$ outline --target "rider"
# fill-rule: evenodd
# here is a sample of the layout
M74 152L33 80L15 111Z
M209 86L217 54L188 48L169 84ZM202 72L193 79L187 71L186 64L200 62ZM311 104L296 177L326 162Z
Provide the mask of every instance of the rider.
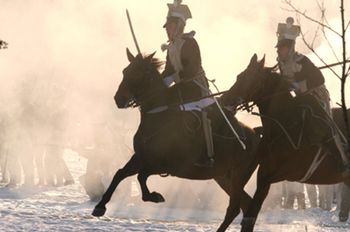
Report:
M279 23L277 31L278 42L276 46L278 57L277 56L278 66L282 77L289 81L297 96L308 94L312 95L322 107L328 115L327 117L333 121L330 105L330 98L329 93L324 84L325 80L320 70L305 56L295 51L295 45L296 39L300 34L300 26L293 25L294 21L293 17L288 17L285 23ZM332 144L328 146L331 151L341 154L342 161L346 167L346 172L349 172L349 159L344 150L346 143L341 144L339 135L334 128L334 122L331 122L333 130L336 132L333 136Z
M182 0L174 0L174 4L167 4L169 9L166 22L163 26L166 30L168 38L168 43L162 46L162 51L167 50L166 63L165 68L162 74L164 83L169 87L171 102L175 101L181 104L181 109L186 111L191 110L196 110L201 111L203 126L208 158L204 163L199 163L198 166L213 166L214 160L214 153L211 129L211 123L206 112L201 109L215 102L213 99L207 98L200 100L197 99L210 94L209 86L203 69L201 63L201 59L199 46L194 38L195 32L184 33L184 29L186 24L186 20L192 17L190 10L187 5L181 4Z

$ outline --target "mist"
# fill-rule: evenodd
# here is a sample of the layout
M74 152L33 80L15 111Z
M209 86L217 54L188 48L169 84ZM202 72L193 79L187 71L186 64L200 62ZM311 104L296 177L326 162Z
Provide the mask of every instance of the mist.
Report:
M113 98L122 77L122 70L128 63L125 52L127 47L135 54L136 49L131 36L125 13L126 7L130 11L136 35L142 52L147 53L157 52L156 57L165 60L165 55L159 47L167 40L163 27L167 12L166 0L143 1L139 0L118 1L114 0L10 0L0 0L0 38L10 43L7 50L0 50L0 103L3 116L6 120L4 137L11 155L30 157L47 145L47 138L52 136L52 130L42 129L42 124L56 108L63 108L64 127L59 132L63 137L57 146L70 148L79 153L88 153L85 157L108 157L104 165L112 158L114 163L108 172L112 173L126 162L132 154L132 136L137 127L139 117L137 109L120 110L116 108ZM209 79L215 79L218 87L221 91L229 89L235 81L238 74L245 69L251 57L256 52L261 59L266 54L266 66L276 65L276 31L278 23L295 14L284 10L285 6L282 2L273 0L260 1L256 0L242 2L237 0L211 1L192 0L183 2L189 5L194 17L187 22L186 31L195 30L197 40L200 46L203 66ZM339 81L329 71L324 71L333 102L339 102ZM333 0L326 5L328 19L334 26L339 25L339 6ZM309 13L313 17L318 18L320 13L315 2L298 0L293 3ZM317 50L330 63L336 61L324 40L318 39L315 43ZM36 124L30 125L18 122L23 114L24 108L29 105L35 110ZM162 179L156 177L149 182L152 187L169 188L169 183L174 187L177 180ZM301 25L308 38L312 37L317 26L301 17ZM260 120L245 113L239 113L238 118L252 127L260 125ZM299 38L297 50L307 55L318 65L322 65L308 50ZM207 182L195 182L194 196L208 189ZM211 182L212 196L219 196L223 203L227 200L219 188ZM340 49L340 40L329 34L335 48ZM253 184L249 184L249 192L254 189ZM350 10L350 3L346 3L346 9ZM35 136L35 142L27 140ZM347 95L348 105L350 99Z

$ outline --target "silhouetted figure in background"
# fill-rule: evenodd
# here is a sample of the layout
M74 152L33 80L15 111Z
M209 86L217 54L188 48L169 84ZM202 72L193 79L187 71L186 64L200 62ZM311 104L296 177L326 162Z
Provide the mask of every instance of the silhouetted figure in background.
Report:
M280 183L275 183L271 185L268 196L267 197L264 202L262 210L268 210L279 209L282 207L283 203L283 199L285 199L285 194L283 194L283 187L284 183L282 182L278 182Z
M318 196L317 192L318 188L317 185L305 184L305 186L307 194L309 200L310 208L317 208L318 206Z
M22 183L28 186L33 186L35 178L34 169L34 158L32 148L32 136L31 132L35 127L35 123L38 116L36 109L37 103L33 97L34 83L31 79L22 82L18 87L17 91L15 91L16 97L18 96L18 104L16 105L12 102L15 106L11 110L11 115L8 119L6 135L7 153L7 170L9 174L9 181L7 186L11 187ZM21 179L23 174L23 180Z
M6 133L6 120L5 115L2 111L0 114L0 172L1 174L0 183L7 183L9 178L8 176L7 165L8 167L7 160L8 156L7 151L8 151L6 145L6 137L5 139Z
M133 119L125 112L121 115L116 115L115 109L111 109L102 103L94 109L96 110L88 116L84 115L75 115L71 118L76 120L71 127L71 133L72 149L87 160L86 172L79 179L91 201L98 201L106 189L105 185L109 183L116 170L125 163L130 156L132 152L131 148L128 148L127 144L131 144L133 135L133 131L126 124L127 121L131 126ZM124 203L130 201L131 189L131 179L126 183L130 184L129 188L118 190L118 197L125 199ZM89 109L91 106L87 106ZM127 139L131 140L127 142Z
M334 185L318 185L319 191L319 207L324 210L329 211L332 209L333 200L334 194Z
M346 184L341 184L339 191L341 192L341 197L339 215L339 221L344 222L346 222L347 221L349 217L350 205L350 188L345 185Z
M285 197L283 205L283 208L288 209L293 209L294 207L294 203L296 200L297 204L297 209L305 209L306 207L305 201L304 186L303 184L296 182L292 182L284 181L283 184L284 184L285 192Z
M45 157L44 162L46 170L46 180L47 184L53 186L53 185L58 186L73 184L74 180L68 168L64 159L63 160L64 151L68 146L66 139L66 128L68 123L67 118L68 113L63 100L64 100L65 90L62 86L56 84L52 85L52 86L50 95L46 103L46 116L47 136L45 146Z

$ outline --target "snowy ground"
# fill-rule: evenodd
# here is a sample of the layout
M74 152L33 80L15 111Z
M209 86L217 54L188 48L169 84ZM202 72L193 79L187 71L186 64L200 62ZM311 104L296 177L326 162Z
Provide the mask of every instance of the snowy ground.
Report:
M0 187L0 231L10 232L15 231L116 231L120 232L127 231L152 231L156 232L175 231L197 232L215 231L224 216L224 212L217 212L200 210L180 209L174 209L148 203L144 203L137 207L132 204L109 205L107 216L100 218L90 216L94 204L90 203L77 178L84 172L84 161L77 156L69 156L68 164L76 180L76 184L57 188L37 187L29 189L24 187L12 188ZM307 209L305 210L274 210L263 212L257 222L256 231L267 232L271 231L294 232L304 231L313 232L335 232L350 231L350 224L338 222L336 211L326 212L319 209ZM228 231L239 231L240 215L234 222Z

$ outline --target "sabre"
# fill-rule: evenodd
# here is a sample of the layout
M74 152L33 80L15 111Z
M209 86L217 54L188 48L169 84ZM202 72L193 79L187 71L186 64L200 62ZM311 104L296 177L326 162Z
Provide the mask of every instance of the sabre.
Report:
M136 38L133 28L130 16L127 8L126 11L126 12L129 25L132 35L136 48L138 52L138 54L141 54L141 52Z
M220 104L215 97L213 98L216 104L220 112L236 138L242 147L244 151L245 150L247 149L245 144L241 139L239 135L236 131L232 125L230 121L227 117ZM206 90L206 87L205 87L200 83L198 81L194 80L194 82L204 90ZM214 81L210 81L215 87L218 91L218 89L214 83ZM209 91L209 96L214 96L211 91L210 92L210 88ZM205 97L208 98L208 96Z

